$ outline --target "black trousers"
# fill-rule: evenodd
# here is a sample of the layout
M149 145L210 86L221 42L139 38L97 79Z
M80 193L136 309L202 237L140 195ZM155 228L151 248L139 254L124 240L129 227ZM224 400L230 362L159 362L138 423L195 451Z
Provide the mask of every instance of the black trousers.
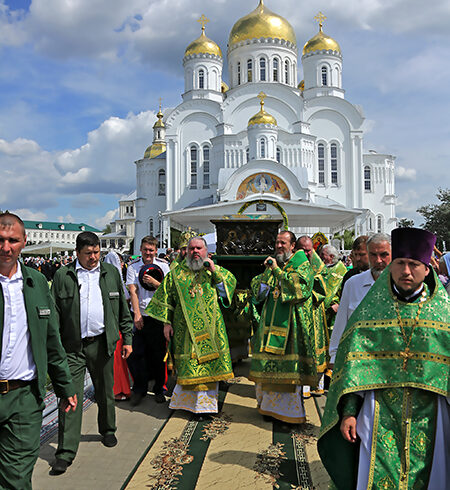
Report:
M148 388L148 381L154 379L153 393L163 393L164 386L166 381L166 363L163 361L166 353L166 341L164 335L164 330L163 323L148 316L144 316L144 325L142 329L134 331L132 345L133 351L128 360L128 365L132 376L134 380L133 388L133 392L146 395Z

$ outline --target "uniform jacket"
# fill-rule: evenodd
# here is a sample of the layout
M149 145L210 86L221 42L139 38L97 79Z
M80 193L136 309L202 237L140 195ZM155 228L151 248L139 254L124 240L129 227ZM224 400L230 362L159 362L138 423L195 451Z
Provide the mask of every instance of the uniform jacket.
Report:
M132 320L125 297L119 272L113 265L100 262L100 286L103 303L105 329L108 355L112 355L119 339L119 329L122 334L125 345L132 345ZM75 261L57 271L52 284L52 293L54 297L59 318L61 340L66 352L78 352L82 350L80 319L80 299L79 286L75 266Z
M50 376L56 395L62 398L73 396L74 392L65 352L60 341L57 315L53 299L50 292L46 278L38 271L20 264L23 276L23 290L28 327L30 334L31 349L37 372L37 381L40 397L44 398L46 390L47 371ZM4 300L3 291L0 286L0 356L2 340L4 316Z

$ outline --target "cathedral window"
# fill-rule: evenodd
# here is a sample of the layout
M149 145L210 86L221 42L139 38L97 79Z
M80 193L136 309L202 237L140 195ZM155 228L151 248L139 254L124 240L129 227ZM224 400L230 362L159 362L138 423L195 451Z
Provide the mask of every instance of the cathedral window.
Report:
M253 63L251 59L248 59L247 62L247 80L248 82L252 82L253 67Z
M209 188L210 186L210 149L208 146L204 146L203 149L203 188Z
M260 143L260 158L266 158L266 143L264 138L261 138Z
M365 166L364 169L364 189L366 192L370 192L372 189L371 180L371 169L369 166Z
M285 63L285 83L288 84L290 83L290 65L289 60L286 60Z
M279 147L277 147L276 152L276 161L279 163L281 163L281 148Z
M260 81L266 81L266 61L264 58L260 58Z
M198 156L197 147L195 146L191 146L190 153L190 189L196 189L197 187L197 176Z
M246 162L249 162L250 158L249 157L249 148L246 148Z
M276 82L278 81L279 77L278 75L279 71L279 60L276 58L274 58L273 63L273 81Z
M377 233L382 233L383 231L383 219L381 215L378 215L377 218Z
M237 64L237 84L240 85L241 83L241 64L239 61Z
M198 85L199 89L204 89L204 79L205 77L204 70L202 69L199 70L198 79Z
M338 151L337 144L333 143L330 148L331 164L331 184L333 185L337 185L338 183Z
M166 192L166 181L165 170L161 169L158 172L158 195L161 196L165 196Z
M323 86L328 86L328 72L326 67L324 65L321 70L322 87Z
M325 185L325 149L324 144L320 143L318 146L318 181L319 185Z

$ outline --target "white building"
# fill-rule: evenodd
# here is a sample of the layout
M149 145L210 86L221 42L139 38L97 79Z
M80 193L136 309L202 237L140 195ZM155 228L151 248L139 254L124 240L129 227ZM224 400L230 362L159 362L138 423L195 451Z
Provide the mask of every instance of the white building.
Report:
M114 249L121 253L128 252L135 233L135 220L136 216L135 211L136 191L134 191L119 200L118 214L118 218L114 221L110 223L111 228L111 232L101 236L101 245L102 249Z
M45 221L40 221L24 220L25 230L27 238L27 245L35 245L49 243L51 242L56 243L71 245L75 247L77 235L85 231L89 231L93 232L99 236L101 235L101 231L84 223L51 222Z
M245 204L247 214L285 214L293 231L309 233L319 230L330 233L354 226L357 234L391 230L396 225L394 186L394 156L364 151L363 111L345 99L343 80L343 57L339 44L323 32L324 15L318 14L319 32L303 46L300 64L296 34L287 20L269 10L261 0L255 10L235 23L230 33L227 52L229 87L223 82L222 72L224 60L221 48L205 34L206 17L201 17L202 31L200 37L188 45L184 54L185 86L181 104L163 113L160 108L154 128L153 143L136 163L137 177L135 250L144 234L161 234L169 244L171 228L182 229L189 226L201 232L213 231L211 219L237 214Z

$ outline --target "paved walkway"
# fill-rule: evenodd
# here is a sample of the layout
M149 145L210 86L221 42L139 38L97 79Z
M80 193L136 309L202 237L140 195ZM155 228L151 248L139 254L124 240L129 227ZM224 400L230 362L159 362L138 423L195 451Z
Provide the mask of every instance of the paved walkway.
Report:
M91 489L102 490L154 488L162 489L175 488L180 490L216 488L230 490L237 488L259 489L272 488L273 483L280 483L280 488L327 489L329 479L319 459L316 448L316 440L320 424L320 414L326 398L308 399L305 403L308 420L307 428L298 430L285 425L266 421L257 412L253 386L245 377L250 362L244 361L235 369L236 381L229 384L222 396L222 416L213 421L195 422L188 412L178 411L171 415L168 404L156 404L151 395L147 396L139 406L133 409L128 402L117 402L117 435L119 443L115 448L105 448L97 431L97 408L94 404L86 410L83 416L82 437L77 457L64 475L51 476L49 464L53 461L57 438L53 437L41 447L40 456L34 471L33 486L34 490L69 489ZM277 451L280 459L275 464L281 475L266 470L273 463L272 457ZM166 478L168 470L170 478Z

